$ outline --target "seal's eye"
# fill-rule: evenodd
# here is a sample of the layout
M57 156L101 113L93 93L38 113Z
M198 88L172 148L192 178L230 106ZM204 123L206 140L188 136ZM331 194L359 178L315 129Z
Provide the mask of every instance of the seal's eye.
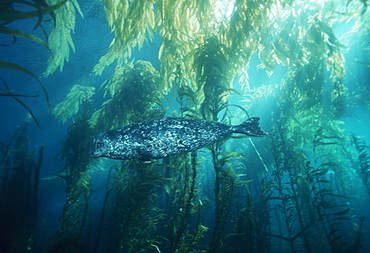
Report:
M96 144L98 148L103 147L104 146L104 142L102 141L98 141L97 144Z

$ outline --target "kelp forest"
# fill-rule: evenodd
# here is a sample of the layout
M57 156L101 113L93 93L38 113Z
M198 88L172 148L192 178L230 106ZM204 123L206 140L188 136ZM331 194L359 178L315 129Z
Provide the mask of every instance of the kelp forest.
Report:
M114 0L2 0L0 4L0 98L2 104L0 142L0 252L132 252L171 252L175 253L268 252L368 252L370 248L370 154L369 146L370 96L370 0ZM236 126L251 117L260 117L260 127L269 135L253 138L238 134L196 151L148 161L90 158L89 153L94 137L103 132L146 120L162 117L178 117L215 121Z

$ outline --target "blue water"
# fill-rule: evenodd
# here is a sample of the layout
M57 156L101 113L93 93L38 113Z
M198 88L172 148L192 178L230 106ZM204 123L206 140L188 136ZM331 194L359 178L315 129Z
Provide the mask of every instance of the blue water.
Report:
M59 69L49 77L43 77L50 54L46 48L32 41L20 38L13 44L12 39L0 33L0 42L10 46L0 46L0 60L19 64L38 76L48 92L51 109L61 102L74 85L82 83L87 86L94 86L96 90L91 107L92 111L97 110L105 99L103 95L104 91L98 87L114 73L115 65L113 64L105 69L101 76L94 75L92 71L102 55L106 53L113 37L105 19L102 2L95 3L87 1L80 4L85 18L77 15L75 32L72 36L76 50L70 54L69 61L65 63L62 73ZM32 120L27 131L30 154L44 145L44 151L40 174L37 228L34 248L29 248L30 252L41 252L55 242L55 232L61 225L59 219L63 213L63 208L66 202L65 194L66 186L64 180L55 175L64 168L65 162L57 159L67 135L68 128L74 121L74 117L63 124L51 115L42 90L37 80L21 72L0 68L1 82L7 83L12 93L39 96L20 98L34 114L40 125L40 130ZM225 152L240 152L247 158L241 161L248 170L239 173L249 175L239 177L245 181L261 180L262 174L271 179L274 168L274 159L269 150L272 138L261 139L253 139L256 149L250 147L247 152L241 143L250 142L245 139L230 139L224 148ZM370 249L369 234L370 193L359 177L353 178L353 172L346 180L359 183L351 191L359 198L344 200L351 209L351 221L340 221L340 235L348 239L350 244L356 240L356 236L345 231L357 231L361 219L365 217L362 229L361 250L348 252L366 252ZM354 60L369 63L369 43L365 49L359 40L343 51L346 62L346 76L344 83L351 93L359 84L369 85L370 68ZM209 149L204 149L199 153L207 160L200 166L204 171L199 173L197 186L201 191L200 197L195 202L204 201L207 206L202 215L202 225L211 228L215 225L214 171L204 169L212 166ZM27 110L10 97L1 96L0 125L0 142L8 146L14 136L27 117ZM96 230L107 189L106 184L110 165L119 166L117 161L106 161L103 168L93 165L90 174L93 193L89 200L94 211L89 220L92 224L92 236L96 236ZM369 124L370 120L369 99L337 119L342 121L341 127L347 139L354 133L370 146ZM284 79L287 68L279 65L269 77L264 70L258 67L261 62L256 54L251 57L248 73L251 90L263 86L271 86L276 93L276 88ZM274 107L275 99L272 95L266 97L248 110L250 116L260 116L262 128L271 134L273 127L271 120L271 111ZM131 59L150 61L155 69L160 70L160 63L157 57L161 41L157 34L152 42L145 42L143 49L134 51ZM27 21L18 21L11 24L13 29L21 29L43 38L41 29L32 30L33 26ZM169 117L179 106L174 99L175 94L172 90L163 101ZM237 213L243 209L246 193L238 188L235 193L236 199L231 211ZM277 229L282 225L272 218L270 234L279 234L286 237L286 228ZM338 39L349 30L352 24L333 27ZM248 107L241 95L233 95L228 103ZM207 233L196 248L205 249L212 239L212 233ZM288 246L280 248L271 246L269 252L290 252ZM225 233L231 233L236 217L225 225ZM85 244L86 235L78 243L91 251L95 243ZM261 185L249 190L256 201ZM52 30L51 22L43 21L43 26L48 34ZM241 115L231 119L232 124L242 123ZM329 252L327 248L308 251L303 246L304 252ZM270 215L274 216L273 206L279 202L270 201ZM158 252L157 248L148 246L144 252ZM101 236L100 251L104 248L106 236ZM225 244L231 245L232 235L225 238ZM167 234L160 231L150 239ZM325 176L329 180L336 173L330 172ZM353 146L350 150L354 158L356 151ZM172 252L163 245L158 245L164 248L163 252ZM4 163L0 176L7 169ZM237 114L237 108L232 108L231 113ZM240 85L235 83L235 89L240 91ZM5 87L0 85L0 93L4 92ZM264 164L268 167L268 172L264 171ZM239 248L237 252L249 252ZM157 204L165 209L166 205ZM125 114L117 110L117 114ZM163 196L158 189L158 195ZM6 182L0 181L3 186ZM163 197L164 202L169 200ZM104 232L110 231L107 227Z

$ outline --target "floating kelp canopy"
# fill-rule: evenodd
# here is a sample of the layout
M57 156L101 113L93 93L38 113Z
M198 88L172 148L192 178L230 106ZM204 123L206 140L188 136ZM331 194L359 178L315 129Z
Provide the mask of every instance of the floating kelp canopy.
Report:
M161 74L165 83L164 91L168 91L179 79L186 79L186 85L195 90L200 81L199 72L205 69L196 69L196 64L202 64L197 56L202 47L212 40L220 46L206 56L203 61L209 60L208 56L222 54L225 59L213 63L229 68L223 74L230 89L234 77L245 75L251 55L256 54L261 62L260 67L265 69L270 76L277 66L285 66L293 73L300 73L301 78L305 78L305 66L312 64L316 61L323 61L322 71L329 70L332 79L331 98L337 114L341 114L346 89L342 81L345 76L343 51L348 49L346 45L368 35L369 19L366 10L366 2L360 1L252 1L151 1L135 0L133 1L104 1L107 20L114 37L106 54L100 58L94 69L94 73L100 75L106 67L114 63L118 66L123 66L131 60L133 50L142 48L145 41L151 41L155 35L159 35L162 42L158 55L161 65ZM74 50L71 34L73 30L76 11L80 12L77 1L68 2L56 11L57 25L48 39L52 52L45 75L49 75L58 68L63 69L64 59L68 60L70 47ZM352 28L340 43L331 27L345 22L353 24ZM321 87L312 87L316 84L323 87L324 83L319 81L309 83L313 92ZM243 78L244 82L248 82L248 78ZM240 84L247 89L248 85Z

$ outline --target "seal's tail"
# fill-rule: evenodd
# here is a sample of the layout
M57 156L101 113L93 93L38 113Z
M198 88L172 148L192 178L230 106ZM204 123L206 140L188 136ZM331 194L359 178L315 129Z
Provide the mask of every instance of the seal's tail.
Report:
M245 134L249 136L257 137L261 137L267 135L267 133L262 130L259 126L259 117L254 117L247 119L245 122L239 125L233 126L233 133L240 133Z

